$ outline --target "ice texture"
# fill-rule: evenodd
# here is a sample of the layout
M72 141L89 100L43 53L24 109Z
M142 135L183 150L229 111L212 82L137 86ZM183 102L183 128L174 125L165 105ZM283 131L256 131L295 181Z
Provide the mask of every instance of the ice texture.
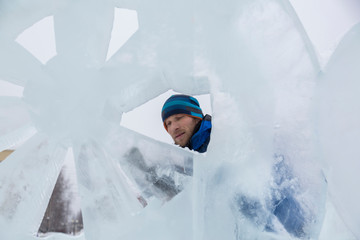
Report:
M360 231L359 227L360 219L360 208L358 203L360 200L360 193L356 187L359 181L358 172L360 168L358 143L360 139L360 131L358 125L360 118L360 108L359 101L357 100L360 89L359 79L360 71L358 64L360 57L360 25L357 24L346 34L329 61L323 73L320 78L318 88L318 104L316 105L317 117L317 121L321 146L321 155L326 167L324 168L329 184L329 197L341 218L356 237L356 239L360 239Z
M360 169L356 144L360 135L357 126L360 114L357 100L359 71L359 25L355 26L342 41L322 73L310 41L290 3L284 0L206 1L155 1L80 0L76 1L14 0L0 2L0 80L24 87L23 97L0 96L0 151L17 146L15 151L0 166L0 239L23 240L41 238L36 236L51 194L67 153L73 152L84 223L83 233L78 236L51 234L45 239L84 239L88 240L111 239L182 239L207 240L232 239L338 239L344 236L349 239L359 239L360 214L357 170ZM163 143L120 126L121 115L156 97L170 89L192 95L207 93L211 96L213 127L207 154L200 154ZM137 12L139 28L116 53L108 53L112 34L116 32L114 19L120 19L121 8ZM52 50L45 59L21 42L24 35L38 34L34 29L45 24ZM332 235L334 226L339 226L343 234Z

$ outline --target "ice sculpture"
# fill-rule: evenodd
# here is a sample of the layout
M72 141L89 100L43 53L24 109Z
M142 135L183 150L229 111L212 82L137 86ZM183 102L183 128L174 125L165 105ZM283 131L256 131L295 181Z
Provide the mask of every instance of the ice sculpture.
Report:
M1 1L0 42L0 79L25 87L23 97L0 97L0 113L7 117L0 120L0 152L16 144L24 143L0 165L0 238L16 240L39 239L35 236L65 156L69 149L73 148L81 198L81 206L84 218L84 234L76 237L52 234L49 239L208 239L317 239L324 230L323 223L328 182L332 199L343 220L356 238L360 237L356 227L360 220L352 214L360 209L355 206L360 197L343 186L356 180L343 181L343 172L335 170L357 169L355 145L351 145L346 158L347 166L339 166L334 159L341 158L327 135L332 123L325 118L329 112L336 115L342 108L330 109L314 102L314 97L320 102L329 98L326 90L333 92L337 87L336 75L346 71L341 61L348 58L345 47L354 46L359 37L350 35L329 66L322 85L316 85L320 69L308 38L290 4L284 0L262 0L224 1L221 5L216 1L98 1L26 1ZM213 107L213 133L208 153L201 155L159 142L119 126L122 114L168 90L170 89L189 94L210 93ZM19 36L23 31L45 18L51 22L46 26L54 31L56 50L45 59L32 55L21 45ZM119 13L119 7L137 11L139 30L111 57L108 51L114 16ZM322 174L323 166L337 167L332 174ZM317 135L315 118L325 128ZM317 118L314 113L315 106L319 107L323 115ZM358 76L357 68L352 68L354 79ZM355 131L351 138L355 143L358 136ZM319 146L333 154L319 152ZM356 83L353 79L344 93ZM346 100L345 104L353 105L356 101ZM354 52L353 58L355 63L359 52ZM355 129L356 115L351 125Z
M311 121L311 100L319 67L308 41L289 4L285 1L249 1L229 2L222 7L209 4L202 8L201 20L207 21L203 25L214 26L219 30L215 32L207 29L202 40L211 51L205 56L215 73L215 78L219 79L219 87L213 92L214 128L211 146L221 145L221 151L217 151L212 146L208 152L206 162L196 161L195 174L200 174L199 178L197 202L205 202L197 208L202 208L197 220L200 231L196 239L264 239L297 237L306 238L317 238L320 229L314 222L321 223L326 190L326 184L319 167L316 166L315 138ZM306 235L292 232L286 227L287 223L282 214L276 214L280 209L278 203L287 204L293 202L293 207L302 206L298 209L303 212ZM270 182L275 162L292 166L297 177L286 180ZM289 198L285 195L277 197L278 191L285 192L288 184L292 184L293 198ZM246 208L260 209L257 214L242 211ZM225 222L237 222L225 226L218 221L226 218ZM220 59L227 59L230 54L232 60L228 62ZM294 181L299 180L299 190ZM301 194L307 188L307 196ZM204 173L197 169L208 169ZM210 189L209 184L215 185ZM217 218L211 216L222 216Z

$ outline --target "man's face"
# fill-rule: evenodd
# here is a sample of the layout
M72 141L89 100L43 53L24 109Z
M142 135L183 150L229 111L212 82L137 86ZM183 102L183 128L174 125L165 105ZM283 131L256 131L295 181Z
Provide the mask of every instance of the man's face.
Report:
M185 114L176 114L169 117L165 120L165 125L167 128L168 132L171 136L176 144L182 146L180 147L185 147L188 143L189 142L194 131L195 127L200 120L201 119L194 118L189 116Z

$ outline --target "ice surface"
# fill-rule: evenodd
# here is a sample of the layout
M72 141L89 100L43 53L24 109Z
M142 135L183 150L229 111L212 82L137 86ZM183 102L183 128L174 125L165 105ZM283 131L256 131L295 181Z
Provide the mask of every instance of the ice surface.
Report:
M197 201L205 203L198 207L203 208L198 215L199 235L195 239L271 239L275 237L288 239L290 234L295 237L316 238L319 233L325 199L326 185L317 162L311 115L311 106L316 76L319 70L317 62L300 25L289 4L283 1L249 1L229 2L221 7L214 2L203 8L199 19L204 21L203 25L215 26L219 31L214 31L204 28L203 45L209 49L204 57L215 73L211 76L220 86L212 92L214 125L206 162L196 162L194 173L200 175L202 180L197 187L203 189L197 197ZM293 173L293 177L286 171L277 171L274 165L279 157ZM271 182L279 173L285 180ZM220 224L219 218L231 223L236 219L234 224ZM230 54L232 61L225 61ZM292 215L288 221L286 214Z
M0 173L1 178L0 213L1 213L0 222L2 229L7 229L7 231L1 231L1 239L21 239L25 237L30 233L36 233L49 199L62 164L63 157L65 157L66 149L53 143L49 142L47 137L42 134L37 134L28 141L22 147L12 154L1 164ZM41 178L38 177L41 173Z
M319 87L319 103L317 107L319 136L321 141L321 155L323 160L326 164L326 174L329 184L329 188L330 198L339 214L346 224L351 230L358 240L360 237L360 231L359 227L360 217L360 208L358 203L360 199L360 193L357 189L358 177L358 170L360 169L359 154L359 149L356 143L359 141L360 133L357 125L360 119L360 108L358 98L360 87L359 81L360 71L357 65L360 58L360 49L359 45L360 35L360 25L356 24L346 35L340 43L325 69L324 73L321 77Z
M343 40L322 75L311 43L289 2L284 0L263 0L223 1L221 5L216 0L180 2L158 0L150 1L71 1L18 0L0 2L0 80L24 87L23 97L0 97L0 150L19 146L0 166L0 239L40 239L36 235L51 194L67 153L73 150L84 224L83 234L74 237L62 234L50 234L46 239L173 239L327 239L338 222L344 234L334 235L359 239L359 195L356 189L358 165L356 144L359 136L356 125L359 119L357 100L359 71L356 64L359 60L359 26L355 27ZM210 145L206 154L199 154L154 140L120 126L121 115L169 90L191 94L210 93L213 112L213 127ZM52 21L40 31L54 31L56 50L43 59L21 40L24 35L39 39L34 28L45 19ZM139 27L118 51L110 53L108 49L114 45L111 35L117 32L119 13L125 9L137 14Z
M0 151L10 149L23 142L33 135L37 131L31 124L30 116L26 110L25 104L17 97L12 97L1 97L0 106L0 135Z

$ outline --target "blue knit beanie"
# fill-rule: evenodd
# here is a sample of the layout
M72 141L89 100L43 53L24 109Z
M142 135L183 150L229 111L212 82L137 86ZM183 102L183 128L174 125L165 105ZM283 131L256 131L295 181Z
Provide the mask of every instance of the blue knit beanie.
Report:
M186 114L193 117L201 119L203 118L203 114L198 101L194 97L186 95L178 94L180 95L172 95L164 104L162 110L162 117L163 123L169 117L176 114ZM166 127L164 123L165 129Z

